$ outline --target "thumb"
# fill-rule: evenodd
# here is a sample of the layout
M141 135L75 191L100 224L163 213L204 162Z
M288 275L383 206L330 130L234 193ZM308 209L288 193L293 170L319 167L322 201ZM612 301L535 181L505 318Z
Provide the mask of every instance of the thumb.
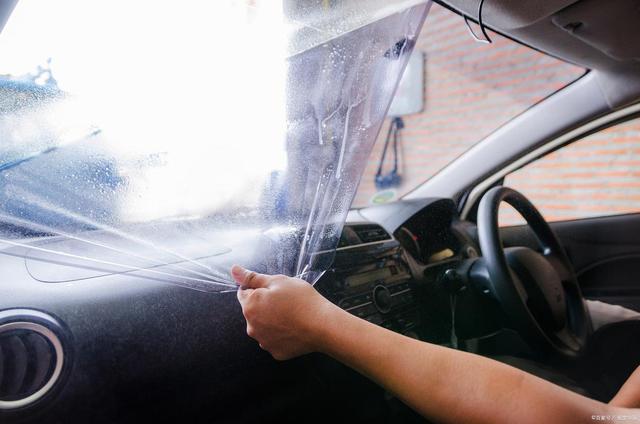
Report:
M266 275L257 273L253 271L250 271L238 265L234 265L231 269L231 274L234 279L239 286L244 289L249 288L262 288L267 286L268 282Z

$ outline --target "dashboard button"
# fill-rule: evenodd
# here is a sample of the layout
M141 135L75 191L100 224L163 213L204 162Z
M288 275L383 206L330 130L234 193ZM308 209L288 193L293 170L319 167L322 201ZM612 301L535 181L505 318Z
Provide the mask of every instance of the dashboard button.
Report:
M339 306L343 308L343 309L347 309L354 305L353 299L342 299L344 300L340 301Z
M371 295L369 292L368 294L362 295L352 298L351 298L353 302L352 303L353 305L364 304L368 303L372 301Z
M370 315L375 314L378 312L375 306L371 304L367 305L365 305L357 308L351 311L353 314L359 317L363 318Z
M405 303L411 303L413 299L413 297L411 293L409 292L402 294L402 301Z

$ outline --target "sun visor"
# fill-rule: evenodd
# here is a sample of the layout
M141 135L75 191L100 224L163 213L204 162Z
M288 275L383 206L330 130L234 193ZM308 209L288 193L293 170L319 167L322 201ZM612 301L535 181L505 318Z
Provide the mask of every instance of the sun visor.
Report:
M640 61L640 44L636 42L640 39L640 8L636 0L618 0L614 2L604 2L596 0L582 0L555 14L552 18L553 23L567 32L610 57L619 61Z

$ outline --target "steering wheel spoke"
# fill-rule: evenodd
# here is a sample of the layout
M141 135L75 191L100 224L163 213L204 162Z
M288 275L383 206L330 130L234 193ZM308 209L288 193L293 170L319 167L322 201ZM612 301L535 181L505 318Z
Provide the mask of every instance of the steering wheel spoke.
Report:
M518 277L516 273L511 270L510 271L511 277L513 281L514 285L515 288L522 301L524 305L529 305L529 295L523 284Z
M571 331L567 325L563 329L556 333L556 337L565 345L568 346L574 350L578 350L582 347L580 343L576 337Z
M547 250L544 255L548 262L552 265L561 281L565 284L570 284L572 285L576 283L575 275L573 271L570 263L568 263L565 257L557 252Z

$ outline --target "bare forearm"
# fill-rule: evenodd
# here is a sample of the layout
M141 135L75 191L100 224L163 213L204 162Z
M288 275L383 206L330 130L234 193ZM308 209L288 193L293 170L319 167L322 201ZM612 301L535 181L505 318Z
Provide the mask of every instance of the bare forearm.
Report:
M511 367L479 356L417 341L389 331L352 316L329 302L304 281L284 276L270 276L258 274L234 265L231 273L241 287L237 295L247 322L247 334L255 339L277 359L284 360L315 351L324 352L375 380L420 413L439 422L491 423L536 422L561 423L592 422L592 415L640 415L640 410L622 409L585 398Z
M640 408L640 368L639 366L631 376L621 388L614 398L610 401L610 405L631 408Z
M606 405L578 395L514 368L483 357L414 340L366 322L335 308L331 310L322 326L322 351L373 379L423 415L440 422L498 423L527 422L592 422L591 416L610 414L612 410Z

